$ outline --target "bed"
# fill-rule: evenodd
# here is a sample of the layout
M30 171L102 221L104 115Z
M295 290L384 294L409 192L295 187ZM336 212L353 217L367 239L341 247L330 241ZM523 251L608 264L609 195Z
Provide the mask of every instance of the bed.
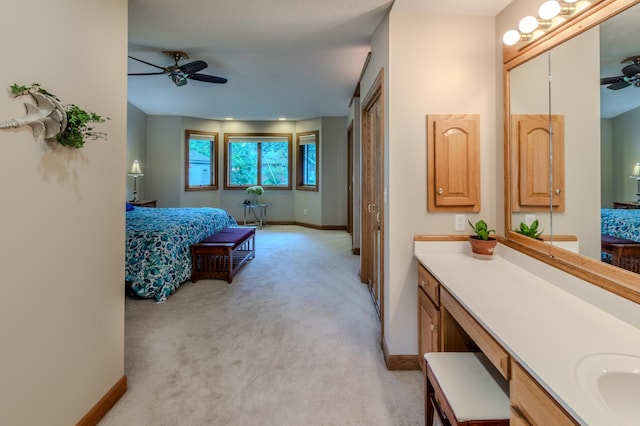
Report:
M224 228L237 226L236 221L224 210L216 208L150 208L136 207L126 212L126 253L125 279L131 286L131 290L135 295L145 298L154 298L158 302L163 302L185 281L189 279L191 272L190 246Z

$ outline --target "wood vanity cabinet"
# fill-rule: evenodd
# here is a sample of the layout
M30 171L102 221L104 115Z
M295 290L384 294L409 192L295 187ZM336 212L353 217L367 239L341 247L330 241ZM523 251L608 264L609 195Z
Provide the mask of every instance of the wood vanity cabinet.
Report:
M512 375L510 383L510 425L520 426L521 425L536 425L555 426L574 425L578 424L557 404L553 398L549 396L543 388L533 380L527 372L516 362L512 361L511 369Z
M421 265L419 265L418 274L418 362L424 374L425 370L424 354L428 352L438 352L440 349L439 339L440 319L440 300L439 296L440 286L439 282Z

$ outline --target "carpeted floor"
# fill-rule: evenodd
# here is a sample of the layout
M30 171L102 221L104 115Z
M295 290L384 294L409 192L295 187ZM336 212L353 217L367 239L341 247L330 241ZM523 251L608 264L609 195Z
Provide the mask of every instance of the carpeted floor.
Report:
M418 371L387 371L380 348L380 326L367 288L358 281L359 257L350 253L350 235L343 231L320 231L294 226L269 226L256 231L257 255L236 276L231 284L216 279L185 284L162 305L150 300L126 300L125 367L130 389L101 422L100 426L125 425L419 425L423 423L422 373Z

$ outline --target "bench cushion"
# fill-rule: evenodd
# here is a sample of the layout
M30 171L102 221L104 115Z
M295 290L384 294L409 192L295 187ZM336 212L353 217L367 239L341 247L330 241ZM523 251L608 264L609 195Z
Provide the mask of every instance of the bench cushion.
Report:
M200 241L200 243L234 243L234 248L250 236L255 234L255 228L243 227L227 227L207 237Z
M640 242L635 241L623 238L613 236L605 234L601 234L601 245L603 250L612 250L613 247L612 244L640 244Z
M463 422L473 420L488 420L509 419L510 415L509 388L508 382L501 376L485 355L479 352L433 352L424 354L425 360L457 418L458 422Z

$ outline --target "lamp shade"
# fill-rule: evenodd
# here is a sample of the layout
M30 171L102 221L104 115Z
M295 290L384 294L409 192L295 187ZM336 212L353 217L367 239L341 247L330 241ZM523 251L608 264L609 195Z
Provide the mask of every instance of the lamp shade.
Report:
M638 179L640 180L640 163L636 163L633 169L629 178L633 178Z
M131 172L128 174L131 176L144 176L144 175L141 170L138 160L135 160L132 166Z

